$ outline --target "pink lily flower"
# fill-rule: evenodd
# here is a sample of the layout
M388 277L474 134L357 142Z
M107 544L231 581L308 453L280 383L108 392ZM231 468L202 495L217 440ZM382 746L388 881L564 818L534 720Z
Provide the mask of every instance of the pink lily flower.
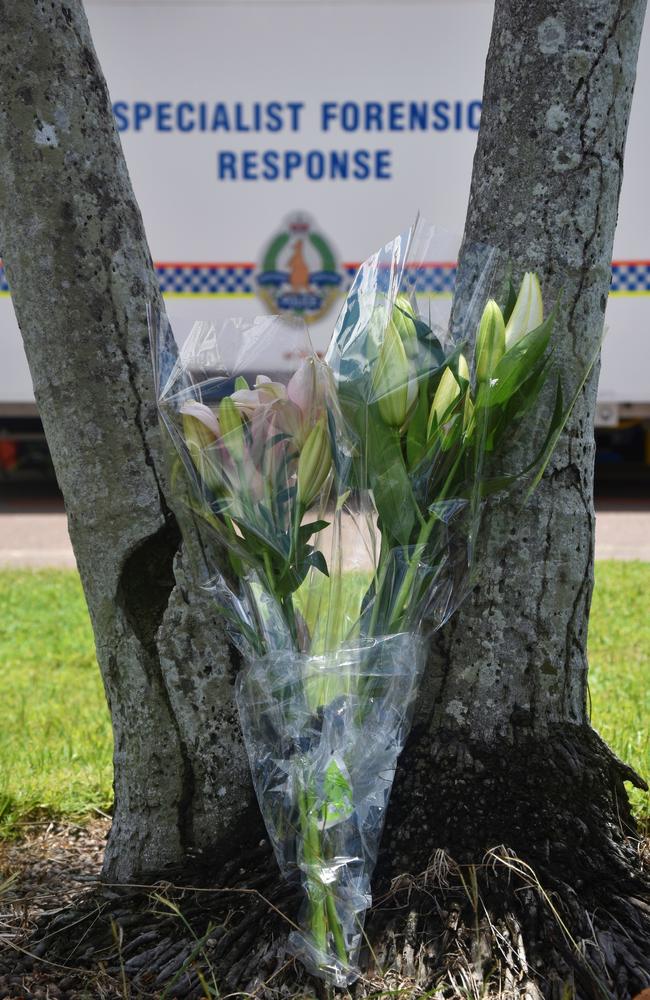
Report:
M231 397L236 404L250 419L260 408L273 407L275 411L274 415L275 433L282 431L291 435L301 448L312 428L324 413L327 388L327 380L324 366L313 358L305 358L291 378L286 386L263 375L258 376L253 389L236 390Z

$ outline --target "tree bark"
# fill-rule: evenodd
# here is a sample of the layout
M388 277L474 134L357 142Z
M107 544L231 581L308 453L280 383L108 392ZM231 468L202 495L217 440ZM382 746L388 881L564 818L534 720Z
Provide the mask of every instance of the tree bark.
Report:
M484 887L493 922L513 920L523 931L529 971L553 976L582 995L626 996L650 984L650 931L647 882L643 882L624 782L644 783L610 752L590 726L587 705L587 628L593 581L594 535L593 475L596 369L584 387L540 487L524 507L517 496L489 506L479 544L479 573L474 593L437 638L419 706L418 724L399 770L385 841L385 862L390 873L428 870L434 846L463 864L479 865L486 851L505 844L561 902L560 909L572 930L573 945L541 921L533 906L514 907L511 895L488 879ZM644 0L595 0L586 4L497 0L485 77L483 105L459 275L460 285L473 273L475 243L498 246L514 265L515 279L528 269L540 274L547 301L561 301L556 329L557 359L574 388L599 346L610 280L610 266L622 176L624 148L645 6ZM506 935L515 950L512 926Z
M144 313L147 298L160 304L154 272L110 111L110 104L80 2L50 6L0 1L3 35L0 44L0 199L1 245L43 421L68 511L70 530L91 615L115 733L115 817L104 871L108 881L190 869L202 858L217 870L225 857L261 837L232 700L232 665L214 610L198 590L178 546L178 529L168 501L154 406ZM586 706L586 638L593 566L593 414L597 381L595 372L578 399L571 421L538 492L525 508L511 500L491 505L480 545L481 573L472 597L435 643L413 734L398 773L377 885L386 902L369 927L374 954L410 984L431 988L443 967L458 985L498 976L532 996L624 997L650 984L650 905L634 844L634 830L623 782L638 780L591 731ZM550 299L562 294L558 325L561 358L574 385L601 338L628 120L645 0L589 0L585 3L497 0L461 269L471 273L470 243L481 240L504 249L520 272L537 269ZM262 915L250 956L225 952L230 969L240 963L243 984L270 947ZM249 884L263 884L269 862L249 862Z
M165 493L165 469L157 423L145 313L148 300L164 310L143 227L113 120L110 101L81 2L46 4L0 0L0 88L0 244L44 427L67 512L70 533L94 629L98 657L112 719L115 742L115 810L104 870L109 879L127 879L187 864L189 859L227 849L226 841L251 806L250 781L233 703L230 659L214 609L188 578L181 556L173 567L180 536Z

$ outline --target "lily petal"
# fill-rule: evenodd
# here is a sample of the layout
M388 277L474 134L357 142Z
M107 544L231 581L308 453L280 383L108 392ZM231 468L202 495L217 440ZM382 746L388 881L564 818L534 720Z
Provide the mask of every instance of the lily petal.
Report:
M198 420L214 434L215 438L219 437L220 431L218 419L213 410L208 406L196 400L188 400L181 405L180 410L181 414L193 417Z
M303 414L309 414L316 395L316 380L315 365L312 358L306 358L301 363L289 381L287 387L287 396L290 401L300 408Z

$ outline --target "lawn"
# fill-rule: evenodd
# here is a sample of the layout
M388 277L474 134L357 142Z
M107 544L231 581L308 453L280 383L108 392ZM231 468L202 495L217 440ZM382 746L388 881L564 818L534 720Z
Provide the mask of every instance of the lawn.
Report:
M111 732L100 679L95 661L92 634L78 578L74 571L0 571L0 606L4 609L0 626L0 832L7 835L46 815L80 819L96 811L111 807ZM621 756L646 778L650 777L650 615L650 563L598 562L596 569L596 581L589 641L592 712L594 725ZM645 827L650 823L650 804L647 796L634 792L634 806Z
M630 764L650 784L650 563L604 561L596 563L596 584L593 597L588 646L590 669L589 678L593 724L621 758ZM650 834L650 796L632 788L631 798L638 817L646 831Z
M35 572L0 571L0 606L3 610L0 626L0 830L11 831L21 824L44 814L80 818L96 809L106 810L111 804L111 767L112 741L109 719L95 657L92 631L77 572L48 570Z

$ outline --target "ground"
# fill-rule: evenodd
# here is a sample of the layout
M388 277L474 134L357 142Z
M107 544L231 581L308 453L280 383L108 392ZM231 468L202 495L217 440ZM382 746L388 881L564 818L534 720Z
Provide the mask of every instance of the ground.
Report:
M21 942L44 913L63 907L96 880L101 866L106 835L111 823L107 816L80 824L34 821L31 827L24 825L22 839L0 840L0 998L47 997L57 1000L62 998L93 995L91 989L96 989L95 995L111 996L112 981L106 976L104 982L89 983L86 971L79 977L72 971L53 968L33 959L22 950ZM23 965L21 971L7 972L8 967ZM115 997L123 994L112 992Z
M100 914L93 894L98 878L110 804L110 730L94 656L91 633L77 575L67 571L12 572L0 571L0 605L6 610L0 625L0 998L80 998L171 997L182 991L183 964L197 948L208 955L228 945L233 963L237 962L239 929L230 941L227 920L222 935L191 937L196 928L208 929L214 893L228 893L228 911L238 929L247 909L257 909L264 919L283 921L260 890L253 900L237 887L237 872L230 874L227 888L203 888L201 893L179 893L167 884L139 895L138 908L153 924L143 931L140 916L137 935L128 925L107 934L107 966L83 970L83 948ZM650 735L647 730L650 702L647 680L650 665L650 622L647 615L647 595L650 588L650 563L598 562L589 642L593 717L595 724L616 751L647 779L650 775ZM140 978L137 993L122 980L122 965L139 962L147 943L132 951L135 941L167 921L178 929L182 918L171 908L181 902L183 915L191 911L197 920L177 943L179 959L159 985L147 976L146 964L135 970ZM65 969L58 966L48 945L49 965L39 958L44 949L29 936L39 922L54 920L71 899L89 901L83 923L76 926L57 925ZM650 806L647 796L637 791L633 802L640 827L650 834ZM377 991L412 989L407 976L375 985ZM267 848L261 848L267 879L272 869ZM650 858L650 844L646 839L637 848ZM273 975L279 958L273 955L267 975ZM111 905L120 909L119 889ZM81 967L73 971L77 956Z

